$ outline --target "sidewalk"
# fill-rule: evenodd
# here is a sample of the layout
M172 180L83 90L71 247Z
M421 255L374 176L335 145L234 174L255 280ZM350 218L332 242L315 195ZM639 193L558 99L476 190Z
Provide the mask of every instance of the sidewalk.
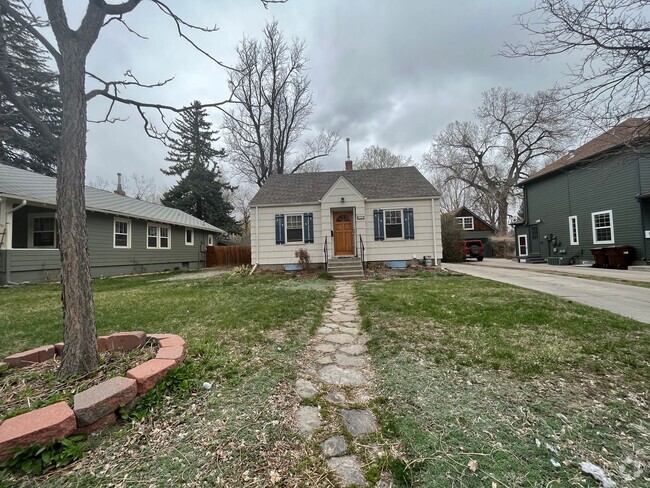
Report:
M640 266L627 270L596 268L584 266L553 266L546 264L540 264L520 263L511 260L496 258L486 258L483 262L471 261L467 261L462 264L467 265L481 267L492 267L508 269L515 269L552 274L569 274L588 277L589 276L600 277L633 281L650 282L650 266L647 266L647 270L635 268L643 268Z

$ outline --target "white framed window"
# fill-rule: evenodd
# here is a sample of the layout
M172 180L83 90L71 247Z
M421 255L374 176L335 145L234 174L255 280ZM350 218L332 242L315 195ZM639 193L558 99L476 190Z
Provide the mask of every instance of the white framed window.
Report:
M519 256L528 256L528 236L524 234L525 235L518 235L517 238Z
M457 222L463 229L464 230L474 230L474 218L471 216L464 216L462 217L457 217L455 218Z
M189 228L185 228L185 245L191 246L194 245L194 229Z
M114 227L113 248L131 248L131 224L130 220L122 219L118 218L114 218Z
M385 238L403 238L402 210L385 210L384 213Z
M286 222L285 228L286 236L286 243L300 243L304 242L303 237L303 214L288 214L285 216Z
M147 249L167 249L171 248L171 231L170 227L156 224L147 224Z
M29 239L28 246L35 248L57 248L57 229L55 213L40 213L38 214L29 214Z
M207 244L208 246L212 246L214 245L214 241L213 236L212 234L209 234L207 238Z
M569 216L569 221L570 245L579 245L579 241L578 222L577 216Z
M591 214L592 220L593 242L595 244L613 244L615 241L614 237L613 214L612 210L606 210L608 211L595 212Z

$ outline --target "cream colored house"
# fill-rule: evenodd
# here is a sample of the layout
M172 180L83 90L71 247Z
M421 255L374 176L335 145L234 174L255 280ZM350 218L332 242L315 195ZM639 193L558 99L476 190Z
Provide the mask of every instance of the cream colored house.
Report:
M272 175L251 201L251 229L252 263L262 265L283 265L296 263L295 251L300 248L308 250L312 263L327 263L331 266L342 258L349 261L351 257L364 262L408 261L430 255L437 265L442 257L440 222L440 194L415 167L363 170L352 170L352 161L346 161L346 171Z

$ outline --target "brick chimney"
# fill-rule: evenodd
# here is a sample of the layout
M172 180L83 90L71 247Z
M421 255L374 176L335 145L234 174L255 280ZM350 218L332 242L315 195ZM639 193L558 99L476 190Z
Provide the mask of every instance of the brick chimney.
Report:
M117 186L117 188L114 192L114 193L122 196L126 196L126 193L123 191L122 186L121 177L121 173L117 173L118 179Z
M347 146L347 158L345 162L345 171L352 171L353 169L353 161L351 160L350 153L350 137L346 138Z

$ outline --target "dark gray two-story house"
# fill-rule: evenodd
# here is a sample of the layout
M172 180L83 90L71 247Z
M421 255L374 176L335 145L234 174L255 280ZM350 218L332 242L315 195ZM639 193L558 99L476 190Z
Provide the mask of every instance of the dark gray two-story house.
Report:
M197 268L205 265L205 248L216 244L217 238L226 233L222 230L179 210L143 201L112 192L86 187L87 231L92 277L170 270L176 268ZM58 231L56 217L56 179L5 165L0 164L0 285L30 282L58 281L60 277L60 254L58 248Z
M514 224L518 261L523 262L540 262L587 263L593 261L592 249L616 246L629 246L633 248L635 264L650 264L650 128L648 119L628 119L532 175L520 184L524 195L523 220Z

